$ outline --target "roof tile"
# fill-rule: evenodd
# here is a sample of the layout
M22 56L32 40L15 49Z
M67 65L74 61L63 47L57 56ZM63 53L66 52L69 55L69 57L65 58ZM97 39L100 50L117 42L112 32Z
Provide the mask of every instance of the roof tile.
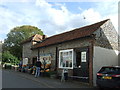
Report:
M93 34L94 31L98 30L99 27L107 21L110 19L108 19L103 21L102 21L94 24L79 28L75 29L71 31L66 32L56 35L49 37L42 41L42 42L37 44L32 47L34 49L35 48L42 47L54 44L60 43L66 41L77 39L83 37L88 36L92 34Z

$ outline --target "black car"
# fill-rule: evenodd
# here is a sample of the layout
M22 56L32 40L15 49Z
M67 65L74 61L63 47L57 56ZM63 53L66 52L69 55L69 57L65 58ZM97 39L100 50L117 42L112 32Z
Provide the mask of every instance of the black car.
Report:
M104 67L103 67L98 71L97 76L96 83L98 87L103 88L120 88L120 66L106 66Z

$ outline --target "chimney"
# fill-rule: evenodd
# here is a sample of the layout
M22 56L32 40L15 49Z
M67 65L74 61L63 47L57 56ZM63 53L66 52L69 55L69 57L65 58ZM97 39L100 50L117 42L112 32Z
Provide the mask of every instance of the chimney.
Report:
M42 39L44 39L48 36L44 35L43 34Z

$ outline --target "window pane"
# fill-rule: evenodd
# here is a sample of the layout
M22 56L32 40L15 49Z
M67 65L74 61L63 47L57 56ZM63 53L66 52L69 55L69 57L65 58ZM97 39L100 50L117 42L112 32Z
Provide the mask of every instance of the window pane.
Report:
M59 55L60 53L59 57L60 55L59 60L60 64L59 62L60 68L64 67L63 68L67 67L65 68L72 68L72 61L73 63L72 56L73 58L72 54L73 54L72 50L64 50L60 51Z

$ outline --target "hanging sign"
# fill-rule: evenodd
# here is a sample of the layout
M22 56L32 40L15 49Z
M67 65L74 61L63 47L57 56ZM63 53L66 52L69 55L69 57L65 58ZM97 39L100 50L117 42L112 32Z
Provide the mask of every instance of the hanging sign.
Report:
M86 52L84 51L85 52L81 52L81 62L86 62Z

